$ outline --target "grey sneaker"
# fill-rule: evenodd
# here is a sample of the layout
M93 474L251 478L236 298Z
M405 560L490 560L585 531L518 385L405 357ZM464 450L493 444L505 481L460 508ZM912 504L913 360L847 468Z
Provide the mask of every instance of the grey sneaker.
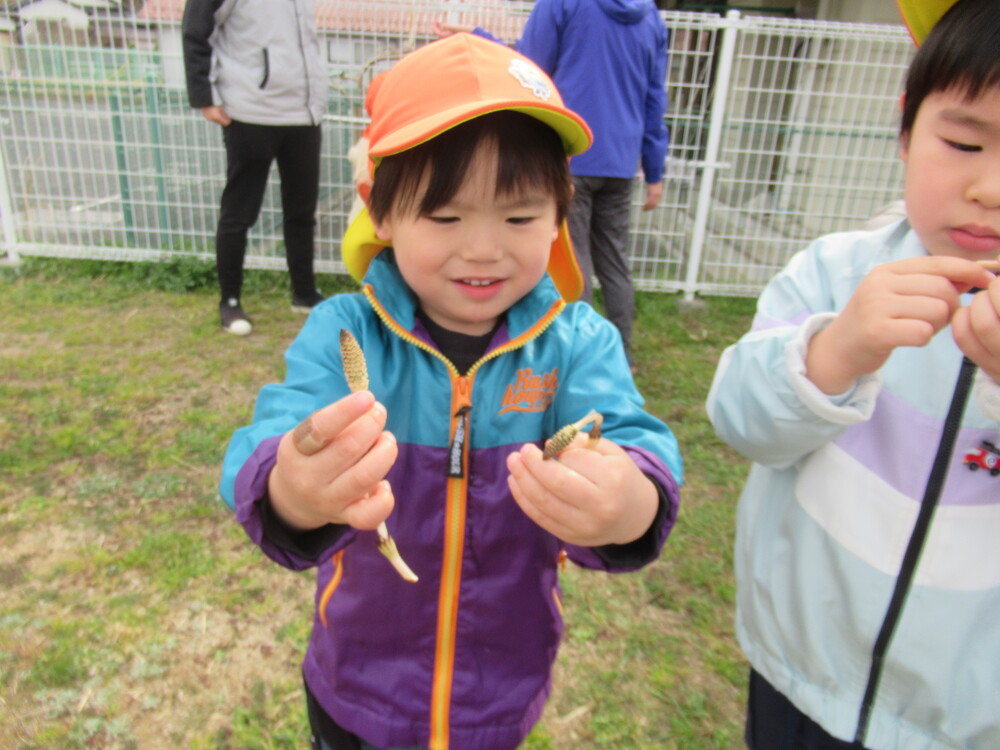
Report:
M245 336L251 333L253 326L243 311L237 298L230 298L220 303L219 307L220 313L221 327L227 332L240 336Z
M292 312L308 313L318 304L326 299L319 290L314 289L311 293L301 294L293 293L291 305Z

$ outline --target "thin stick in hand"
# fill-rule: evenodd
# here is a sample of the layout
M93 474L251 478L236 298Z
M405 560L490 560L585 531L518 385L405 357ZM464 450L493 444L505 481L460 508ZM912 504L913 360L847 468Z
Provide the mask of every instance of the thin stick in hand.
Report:
M340 335L340 346L344 372L349 387L352 392L367 389L369 385L367 367L363 352L355 337L346 329L342 329ZM377 533L379 538L378 549L390 562L405 581L416 582L418 578L401 557L394 541L389 534L386 524L382 521L377 528Z
M1000 257L996 258L998 259L982 260L977 261L977 263L986 269L996 274L1000 273Z
M603 420L602 414L592 410L581 419L563 427L554 434L547 443L543 452L543 460L555 457L569 446L580 431L589 423L593 423L586 448L594 449L600 440Z

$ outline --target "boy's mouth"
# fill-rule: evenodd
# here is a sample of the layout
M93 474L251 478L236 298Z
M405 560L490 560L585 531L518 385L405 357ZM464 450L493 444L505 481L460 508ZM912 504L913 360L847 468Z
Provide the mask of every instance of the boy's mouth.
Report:
M504 280L500 278L465 278L454 281L462 291L465 296L476 301L483 302L493 298L504 288L503 284Z
M1000 235L988 227L972 225L965 225L958 227L954 227L948 230L949 238L955 245L964 250L979 253L989 253L996 254L1000 249Z

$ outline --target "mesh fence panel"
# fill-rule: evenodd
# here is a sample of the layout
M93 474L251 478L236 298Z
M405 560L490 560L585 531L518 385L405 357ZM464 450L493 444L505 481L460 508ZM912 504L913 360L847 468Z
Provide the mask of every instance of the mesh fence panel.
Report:
M897 152L898 96L913 46L903 28L701 13L663 12L670 35L667 120L671 134L662 204L643 213L644 190L637 180L630 246L635 281L640 289L726 294L755 294L793 253L819 234L856 227L881 206L899 197L902 174ZM21 9L13 31L0 34L0 209L6 250L14 253L128 260L162 259L182 255L211 258L225 163L220 130L187 105L179 29L184 0L154 0L130 6L47 15ZM347 153L366 124L362 97L370 79L405 53L432 40L432 20L480 24L510 43L518 38L532 4L509 0L445 0L430 2L317 0L317 22L329 68L331 98L323 126L320 203L317 215L317 270L342 273L339 244L355 194ZM274 174L248 245L247 267L284 268L280 197Z

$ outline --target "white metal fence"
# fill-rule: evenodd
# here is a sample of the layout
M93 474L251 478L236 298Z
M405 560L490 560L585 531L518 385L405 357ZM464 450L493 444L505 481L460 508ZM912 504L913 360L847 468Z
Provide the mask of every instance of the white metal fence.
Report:
M902 175L897 153L898 98L913 45L901 27L743 17L733 10L729 15L663 12L670 34L667 118L671 133L663 203L650 213L638 210L643 195L638 183L630 249L638 288L713 294L754 295L794 251L819 234L855 227L883 205L899 197ZM180 46L180 19L184 0L146 0L145 4L60 19L15 17L16 31L0 35L0 207L4 248L10 253L128 260L161 259L183 255L213 258L215 220L225 167L220 131L187 106ZM479 23L510 42L517 38L532 4L512 0L364 1L317 0L318 21L329 63L332 94L324 134L317 233L317 270L342 273L339 243L354 194L347 152L364 126L363 92L371 77L407 51L430 40L431 19ZM247 251L248 267L283 268L280 198L272 183Z

